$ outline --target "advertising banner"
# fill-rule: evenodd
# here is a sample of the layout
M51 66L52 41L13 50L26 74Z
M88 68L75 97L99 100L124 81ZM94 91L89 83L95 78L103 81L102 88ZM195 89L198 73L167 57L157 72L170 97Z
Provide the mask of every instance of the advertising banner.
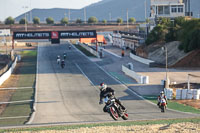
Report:
M14 32L13 38L16 39L50 39L51 37L51 32L46 31L44 32Z
M10 36L10 29L0 29L0 36Z
M46 31L42 32L38 31L39 32L14 32L13 38L16 39L66 39L83 38L96 38L97 35L95 30L90 30L92 31Z
M59 31L59 34L60 38L96 38L96 34L97 35L95 30L90 30L92 31Z

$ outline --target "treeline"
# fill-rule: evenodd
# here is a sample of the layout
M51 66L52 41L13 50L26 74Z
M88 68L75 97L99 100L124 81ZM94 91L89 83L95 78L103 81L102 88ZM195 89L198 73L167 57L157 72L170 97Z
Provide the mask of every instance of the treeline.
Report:
M157 25L148 35L146 42L147 45L151 44L155 42L163 42L180 41L181 43L179 47L180 50L184 50L184 52L188 52L196 49L200 49L200 19L193 19L187 20L183 17L178 17L173 20L171 20L168 18L159 18L157 22L158 23Z
M97 18L95 16L91 16L93 17L88 18L87 23L92 24L97 24L99 22ZM6 25L15 24L15 19L11 17L7 17L9 18L6 18L5 23ZM47 19L46 17L46 24L53 24L55 23L53 18L52 17L48 17ZM69 24L69 21L67 17L65 17L60 20L60 24ZM32 21L33 21L33 24L40 24L40 18L36 17L34 17ZM132 17L131 18L130 17L128 21L130 24L134 24L136 21L136 19ZM28 25L28 21L24 18L22 18L19 22L19 24L23 24L27 23ZM77 19L76 19L75 23L78 24L84 23L84 21L79 18ZM123 24L123 20L122 18L118 18L116 21L116 23L121 24ZM100 22L104 24L108 23L107 22L107 19L106 21L105 19Z

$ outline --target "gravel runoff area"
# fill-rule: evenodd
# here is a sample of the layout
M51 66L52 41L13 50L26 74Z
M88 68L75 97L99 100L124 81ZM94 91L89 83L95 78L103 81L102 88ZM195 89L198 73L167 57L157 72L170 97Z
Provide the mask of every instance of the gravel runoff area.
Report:
M67 130L54 130L36 131L23 131L22 133L60 133L114 133L134 133L132 132L139 133L161 133L159 132L166 133L199 133L200 131L200 123L188 123L189 122L185 123L169 124L161 124L151 125L147 125L137 126L139 125L131 126L104 126L88 128L71 129Z

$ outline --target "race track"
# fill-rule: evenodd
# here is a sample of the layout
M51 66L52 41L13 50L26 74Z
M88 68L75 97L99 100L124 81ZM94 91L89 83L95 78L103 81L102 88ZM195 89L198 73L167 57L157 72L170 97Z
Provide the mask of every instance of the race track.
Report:
M183 113L167 110L167 112L163 114L156 106L142 99L135 94L124 85L119 82L108 74L96 64L90 60L76 49L73 46L71 50L68 49L68 44L63 45L40 45L38 48L38 70L36 88L37 94L35 106L36 104L36 112L31 123L32 124L64 123L73 123L94 122L115 121L106 113L104 113L102 109L104 105L99 105L99 91L98 87L99 83L104 82L106 83L116 91L116 97L122 100L122 102L127 108L129 115L129 120L141 120L173 118L178 118L195 117L200 115ZM58 54L62 56L64 51L68 52L67 53L66 66L63 70L56 62L56 58Z

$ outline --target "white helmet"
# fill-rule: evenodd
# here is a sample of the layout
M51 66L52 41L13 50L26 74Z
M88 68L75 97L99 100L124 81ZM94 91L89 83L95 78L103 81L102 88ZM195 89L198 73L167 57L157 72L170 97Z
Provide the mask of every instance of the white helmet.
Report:
M164 94L164 91L161 91L160 93L161 95Z
M107 85L103 83L101 83L100 86L100 91L104 91L107 87Z

